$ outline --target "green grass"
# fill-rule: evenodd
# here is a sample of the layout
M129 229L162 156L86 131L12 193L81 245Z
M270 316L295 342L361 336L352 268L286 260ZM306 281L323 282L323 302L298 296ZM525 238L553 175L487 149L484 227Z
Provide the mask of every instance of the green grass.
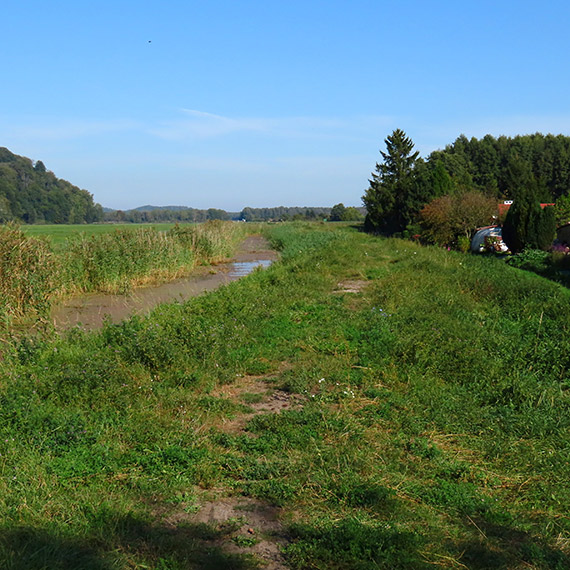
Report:
M56 249L64 245L67 240L80 234L87 236L93 236L108 233L117 230L135 230L141 228L152 228L158 231L166 231L173 228L175 224L171 223L146 223L144 224L56 224L34 225L25 225L21 226L22 231L27 235L33 237L46 237Z
M465 567L472 569L561 568L569 567L570 495L568 484L570 441L570 293L559 285L509 267L499 261L368 236L345 228L296 224L267 227L271 239L283 249L283 261L212 293L182 304L160 306L148 318L136 318L91 334L73 331L65 338L30 338L4 345L0 399L0 566L7 568L68 568L71 559L84 568L257 568L248 543L241 554L228 554L219 541L233 539L227 529L195 524L183 518L173 527L168 516L195 511L209 494L245 495L280 509L289 539L285 554L291 568L339 569ZM278 388L298 397L302 405L252 417L248 404L258 403L246 375L266 378L266 390ZM247 417L244 431L225 429L229 422ZM342 285L348 281L361 283L359 292L347 293ZM215 549L203 547L206 540L217 540ZM243 394L231 396L244 383Z

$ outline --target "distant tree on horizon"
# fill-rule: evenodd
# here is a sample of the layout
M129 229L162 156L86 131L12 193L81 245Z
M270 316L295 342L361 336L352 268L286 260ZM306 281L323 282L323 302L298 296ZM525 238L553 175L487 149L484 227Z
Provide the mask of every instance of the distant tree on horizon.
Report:
M343 221L345 215L346 209L343 203L339 203L339 204L334 205L331 210L329 218L330 221Z

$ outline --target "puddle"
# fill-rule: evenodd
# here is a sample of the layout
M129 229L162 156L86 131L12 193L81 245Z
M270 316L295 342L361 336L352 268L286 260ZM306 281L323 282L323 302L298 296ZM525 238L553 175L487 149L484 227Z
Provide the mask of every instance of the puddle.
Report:
M246 276L258 267L268 267L277 257L277 253L269 249L266 240L258 236L250 236L243 242L235 256L234 261L214 266L198 268L190 276L156 286L137 289L127 295L95 294L70 299L52 310L51 318L56 330L65 330L79 325L86 330L100 329L106 319L116 324L134 314L145 314L160 303L182 302L190 298L215 289L230 282Z
M247 275L254 271L258 267L266 268L270 266L273 260L267 259L261 259L259 260L253 261L233 262L230 266L229 276L239 278Z

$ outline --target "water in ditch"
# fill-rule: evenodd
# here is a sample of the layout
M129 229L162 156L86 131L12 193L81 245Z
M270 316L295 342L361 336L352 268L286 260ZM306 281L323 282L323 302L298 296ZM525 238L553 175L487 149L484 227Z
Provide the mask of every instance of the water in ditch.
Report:
M126 295L92 294L67 300L52 311L51 319L57 330L64 330L79 326L86 330L94 330L102 327L105 320L117 323L134 314L145 314L160 303L182 302L190 298L212 290L248 275L258 267L267 268L277 257L276 252L268 248L267 242L258 236L251 236L245 240L232 262L221 264L215 266L199 268L190 276L156 286L140 288Z

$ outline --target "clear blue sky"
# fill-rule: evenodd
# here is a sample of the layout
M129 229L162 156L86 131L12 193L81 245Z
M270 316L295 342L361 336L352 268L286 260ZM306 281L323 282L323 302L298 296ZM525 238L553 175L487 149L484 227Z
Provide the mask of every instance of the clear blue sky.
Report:
M458 136L511 135L539 132L570 134L570 76L567 63L570 52L570 4L562 1L371 1L174 0L20 1L3 4L0 43L3 65L0 93L0 146L43 163L58 176L90 191L101 205L124 209L145 204L221 208L237 212L246 206L304 206L361 205L361 197L385 139L396 127L405 130L423 156L454 141Z

